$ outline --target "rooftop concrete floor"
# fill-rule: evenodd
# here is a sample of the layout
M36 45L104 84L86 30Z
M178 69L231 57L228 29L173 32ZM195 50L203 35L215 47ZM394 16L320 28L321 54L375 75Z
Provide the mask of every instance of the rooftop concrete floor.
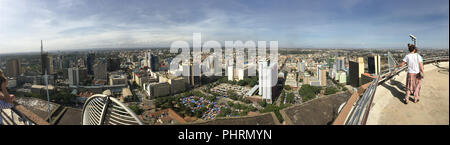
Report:
M406 72L404 71L389 81L389 80L378 86L373 102L371 110L366 124L371 125L449 125L449 62L440 62L438 66L434 64L429 64L425 65L425 77L422 83L422 88L419 97L420 101L417 103L413 103L413 96L410 97L409 104L404 104L401 100L405 98L405 93Z

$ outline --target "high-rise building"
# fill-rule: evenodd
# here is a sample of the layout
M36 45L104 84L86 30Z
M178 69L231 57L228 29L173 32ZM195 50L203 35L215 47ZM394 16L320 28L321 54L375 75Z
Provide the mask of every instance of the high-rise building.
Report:
M201 85L201 77L199 71L201 71L200 69L200 65L198 64L189 64L185 63L187 64L182 64L182 74L186 83L186 88L190 88L192 87Z
M7 61L6 66L6 76L11 77L16 77L20 75L21 74L22 74L21 64L21 60L19 59L11 59Z
M190 65L191 67L190 72L191 70L191 85L195 87L196 86L200 86L201 84L201 72L200 63L194 63Z
M228 76L227 76L229 81L233 81L234 79L234 68L232 65L227 67L229 68L227 69L228 73L227 71Z
M79 77L80 75L78 69L79 68L68 68L68 75L69 81L69 85L74 85L79 86L80 84L80 77Z
M41 39L41 74L44 75L45 75L45 73L49 74L49 75L54 73L53 70L53 60L51 56L49 56L47 52L44 52L43 47L43 43Z
M54 68L55 70L53 71L60 72L65 72L66 69L64 69L64 65L63 62L64 64L64 59L65 59L63 55L57 55L56 57L55 55L54 64L55 67Z
M120 58L108 58L108 63L107 68L108 72L111 72L115 71L120 70L120 66L121 62L120 63Z
M266 60L260 60L258 64L259 68L259 86L260 90L259 91L261 95L262 93L262 99L265 99L268 103L272 103L272 96L274 92L273 90L275 89L277 81L278 81L278 67L277 62L268 63L268 61Z
M336 69L337 71L344 70L346 69L345 62L346 62L344 57L340 57L335 60L336 64Z
M150 62L149 62L151 70L153 71L151 72L156 72L160 70L160 65L158 56L151 54L150 55Z
M259 90L258 94L262 96L263 94L264 76L263 78L264 74L263 72L264 66L267 66L267 61L265 60L259 60L258 63L258 74L259 86Z
M347 82L347 76L346 72L341 71L336 74L339 74L339 78L338 79L339 83L344 84L348 83Z
M316 69L316 73L315 73L317 77L317 80L320 80L321 75L320 77L320 71L321 65L317 65Z
M361 76L364 72L364 61L362 57L357 57L359 58L355 61L349 61L349 82L351 86L355 87L359 87L361 84L360 85Z
M304 72L304 75L303 84L308 84L309 86L310 82L310 78L311 76L306 72Z
M329 73L330 78L335 79L336 79L337 71L337 66L335 65L334 64L331 68L330 72Z
M373 55L368 57L368 73L371 74L379 75L381 67L380 56L378 55Z
M299 72L303 73L305 70L305 63L303 62L298 62L297 65L297 72Z
M320 68L319 73L320 86L326 86L327 85L326 76L326 69L321 69Z
M95 54L93 53L89 53L87 56L86 64L89 76L90 75L94 75L93 64L94 66L95 60Z
M94 78L98 80L107 80L108 78L107 63L105 59L97 59L97 63L94 66Z
M247 71L248 73L248 70L243 68L239 68L241 69L237 69L237 74L238 72L237 77L238 75L238 80L244 80L244 78L246 74Z
M333 68L335 60L334 58L329 58L327 63L329 67L329 69Z
M81 85L85 85L80 83L82 82L88 78L88 72L86 68L82 68L74 67L72 68L68 68L68 75L69 85L74 85L78 86Z
M186 86L184 87L189 88L190 88L190 84L191 80L190 82L191 76L190 78L191 73L190 72L190 68L189 64L185 63L183 64L182 65L182 76L183 76L186 83L185 82Z

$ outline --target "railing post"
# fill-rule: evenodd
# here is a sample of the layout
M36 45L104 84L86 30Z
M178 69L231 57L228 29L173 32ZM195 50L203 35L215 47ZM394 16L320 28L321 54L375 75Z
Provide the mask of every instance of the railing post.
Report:
M106 99L105 103L103 107L102 113L100 117L101 117L100 120L99 125L103 125L103 124L106 114L110 101L110 99L108 95L105 99Z

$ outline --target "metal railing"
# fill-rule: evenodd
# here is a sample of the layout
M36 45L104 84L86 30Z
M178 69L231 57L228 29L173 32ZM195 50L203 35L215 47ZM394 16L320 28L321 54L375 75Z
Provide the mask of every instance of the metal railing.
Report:
M7 109L0 109L0 116L2 117L3 123L1 124L6 125L34 125L36 124L31 121L24 115L14 107L13 108Z
M369 110L374 95L380 78L379 76L375 79L374 79L367 89L366 89L361 98L358 99L353 109L350 114L345 123L347 125L360 125L364 122L365 122L367 116L366 115L367 110Z

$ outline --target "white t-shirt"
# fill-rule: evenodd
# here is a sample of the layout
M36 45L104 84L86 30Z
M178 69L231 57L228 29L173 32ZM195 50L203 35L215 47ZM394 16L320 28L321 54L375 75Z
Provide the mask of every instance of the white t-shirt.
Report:
M407 55L403 58L403 61L407 63L408 67L408 73L419 73L420 71L419 63L417 62L418 60L423 63L423 59L420 55L416 53L412 54L411 53Z

